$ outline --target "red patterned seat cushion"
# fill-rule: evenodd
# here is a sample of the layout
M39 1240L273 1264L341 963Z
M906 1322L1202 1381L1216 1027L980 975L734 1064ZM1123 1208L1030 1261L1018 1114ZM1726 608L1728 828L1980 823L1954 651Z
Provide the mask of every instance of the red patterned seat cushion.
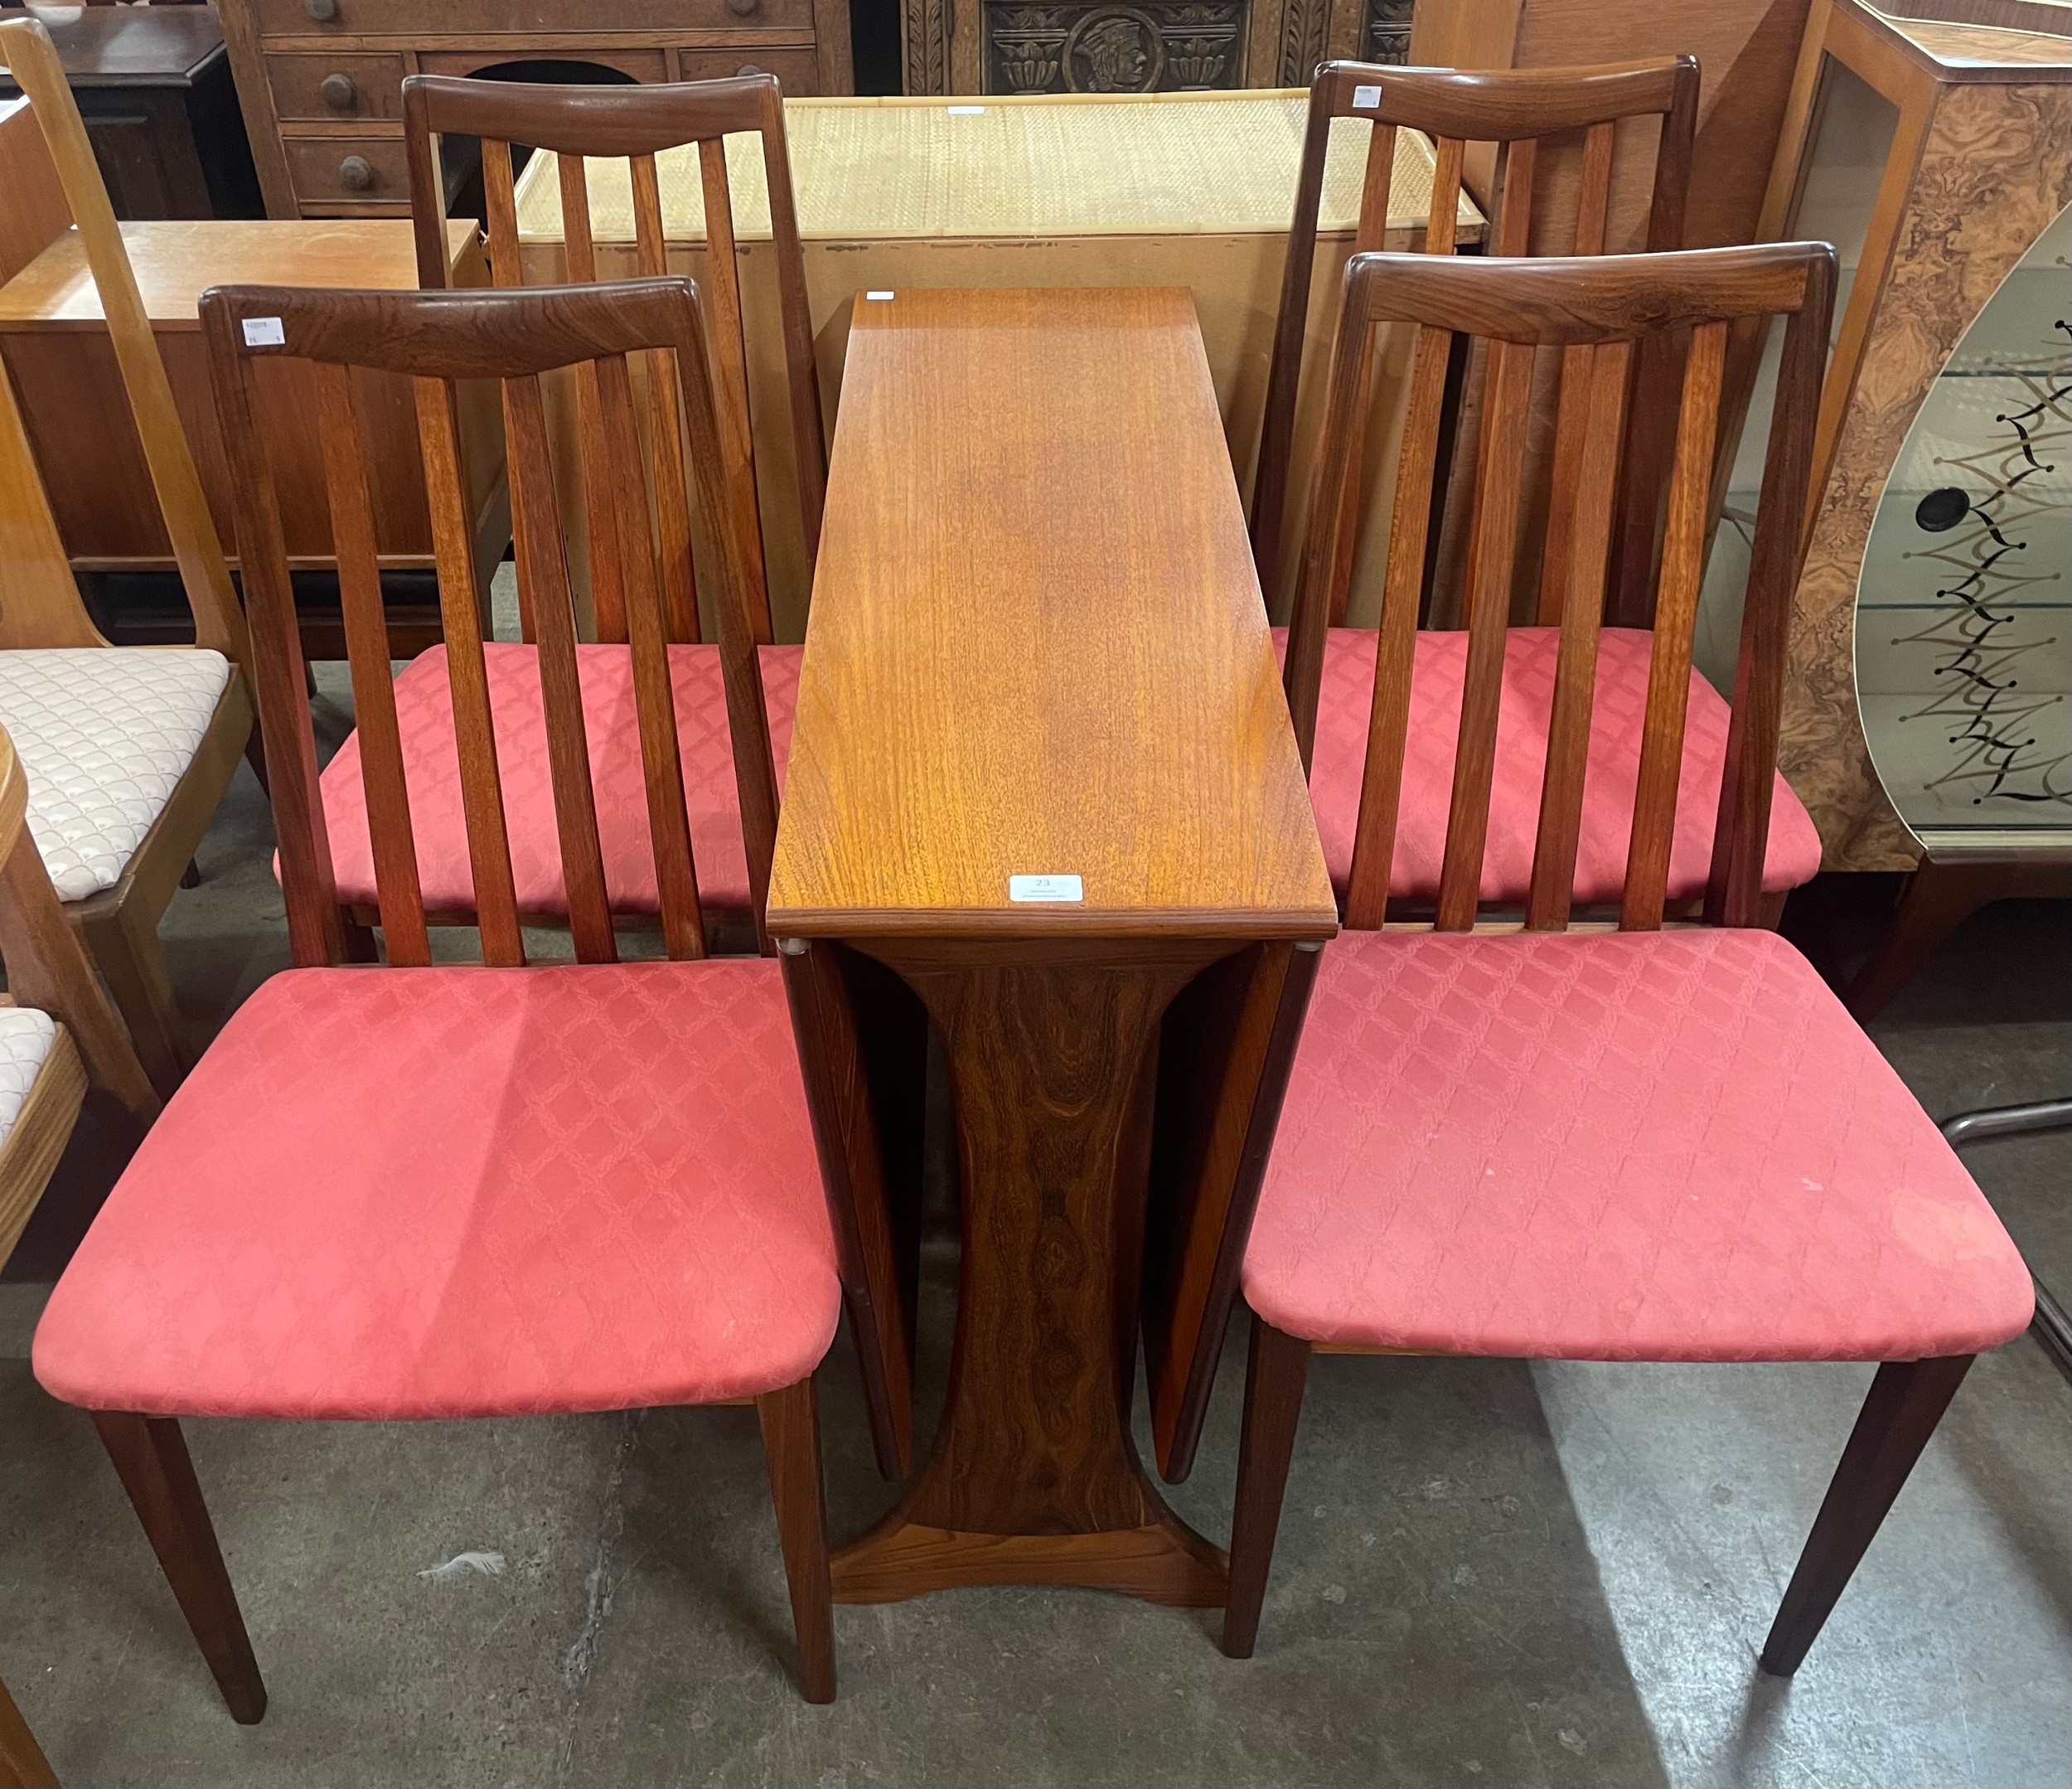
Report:
M1903 1083L1801 957L1771 933L1695 930L1669 933L1484 936L1348 932L1326 948L1243 1268L1247 1299L1273 1326L1313 1341L1428 1352L1603 1360L1899 1360L1972 1353L2019 1335L2032 1315L2030 1276L1990 1207Z
M593 644L578 647L578 664L608 895L614 912L635 914L659 912L628 647ZM567 914L535 648L521 644L490 642L484 647L516 896L523 913ZM422 892L428 911L472 912L475 907L444 646L424 652L404 668L394 683ZM744 913L751 900L717 647L677 644L670 649L680 755L700 898L709 909ZM377 897L358 734L354 732L322 773L321 786L339 899L348 904L375 905ZM766 701L780 786L787 764L802 647L761 649Z
M1632 822L1652 634L1642 630L1602 629L1574 892L1578 903L1616 903L1621 894ZM1486 902L1521 904L1530 886L1559 636L1557 628L1514 628L1508 631L1481 898ZM1436 899L1443 862L1469 637L1464 631L1420 630L1416 638L1411 707L1391 891L1416 901ZM1334 628L1328 633L1310 790L1330 877L1343 899L1349 879L1372 696L1377 635L1372 629ZM1702 897L1709 867L1731 710L1708 681L1693 671L1668 893L1672 902ZM1773 893L1799 885L1819 870L1820 839L1805 808L1780 775L1776 783L1763 886ZM1285 659L1285 630L1276 630L1276 645Z
M828 1348L839 1310L834 1251L779 972L771 959L619 965L289 971L263 983L196 1066L119 1181L50 1299L34 1345L36 1375L56 1396L89 1408L177 1414L393 1419L577 1411L704 1402L769 1390L803 1378Z

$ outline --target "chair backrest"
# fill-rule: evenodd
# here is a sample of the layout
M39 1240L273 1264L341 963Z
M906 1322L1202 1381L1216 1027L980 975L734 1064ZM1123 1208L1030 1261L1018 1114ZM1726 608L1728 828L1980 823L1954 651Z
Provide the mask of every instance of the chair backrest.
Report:
M638 275L659 278L667 271L657 153L697 145L709 266L701 288L723 426L742 430L739 473L729 497L752 524L758 560L762 552L749 415L747 348L724 138L738 133L759 136L769 202L802 526L809 567L816 557L825 493L827 457L804 267L785 136L782 90L774 76L761 75L693 83L605 86L533 85L441 76L410 76L402 90L421 286L447 283L439 137L454 132L480 139L488 254L494 284L507 287L522 284L511 153L514 143L557 155L568 279L588 284L598 277L584 158L628 159ZM609 550L596 561L595 599L600 637L616 639L622 573ZM696 639L696 608L685 556L682 583L665 587L674 638ZM598 401L593 379L578 377L579 429L593 439ZM666 396L659 399L653 431L664 459L676 450ZM597 497L588 506L593 528L609 537ZM757 614L761 641L772 638L767 599Z
M1255 473L1251 538L1261 577L1271 580L1279 570L1298 388L1304 356L1319 217L1332 124L1338 118L1369 121L1372 129L1353 253L1383 249L1397 130L1408 128L1433 138L1436 155L1424 245L1426 254L1452 255L1464 162L1470 143L1497 145L1496 214L1489 247L1494 255L1525 255L1532 239L1534 187L1542 138L1583 131L1574 241L1576 255L1601 255L1606 245L1616 127L1621 119L1658 116L1661 121L1647 239L1650 251L1680 248L1698 98L1699 70L1695 58L1685 56L1619 65L1480 71L1332 61L1320 65L1313 83Z
M1542 349L1561 355L1555 501L1547 560L1561 628L1526 928L1559 930L1569 924L1616 482L1632 363L1648 343L1687 330L1636 793L1619 924L1644 930L1662 924L1677 794L1726 336L1736 319L1789 316L1740 633L1732 715L1704 914L1711 924L1757 924L1777 749L1786 630L1798 567L1815 412L1828 338L1836 264L1829 245L1799 243L1629 256L1488 259L1369 254L1348 263L1285 681L1305 761L1311 750L1328 621L1351 566L1344 496L1368 384L1368 337L1379 322L1408 322L1419 328L1385 576L1372 712L1345 917L1350 927L1377 928L1385 918L1408 721L1416 630L1446 362L1455 332L1489 343L1489 397L1474 482L1465 681L1435 924L1445 931L1474 926L1491 798L1527 410L1536 357Z
M132 415L194 620L197 645L221 652L249 671L246 628L172 392L94 155L56 51L40 22L19 18L0 23L0 62L26 95L41 126L98 293ZM51 565L46 541L56 538L54 522L46 533L30 512L38 502L47 507L11 391L0 399L0 487L7 509L23 512L23 534L43 547L31 589L12 579L8 603L0 605L0 647L104 644L87 615L67 565Z
M251 423L258 359L293 357L311 362L339 565L341 594L384 940L390 962L425 964L429 948L374 546L367 456L351 372L370 367L411 378L434 542L465 820L483 961L508 967L525 961L462 486L455 411L456 381L500 382L520 591L536 622L539 679L570 931L579 961L616 960L579 674L574 615L540 376L576 366L593 368L599 395L598 439L581 446L587 484L608 494L605 524L589 545L619 554L646 801L665 943L672 958L704 955L704 932L687 817L656 548L656 512L632 398L630 356L670 350L697 504L717 545L720 649L758 937L776 825L775 778L748 611L755 599L743 521L727 502L739 445L718 425L695 287L680 278L597 286L403 293L230 286L204 293L201 312L219 411L235 477L246 586L292 944L298 965L337 962L345 948L317 775L303 664L271 468Z

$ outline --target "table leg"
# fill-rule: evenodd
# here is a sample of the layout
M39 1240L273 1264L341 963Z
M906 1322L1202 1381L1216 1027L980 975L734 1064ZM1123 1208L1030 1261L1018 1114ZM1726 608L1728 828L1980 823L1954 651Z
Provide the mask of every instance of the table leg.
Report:
M956 1331L945 1412L929 1457L904 1500L880 1525L833 1557L834 1596L845 1602L895 1601L934 1588L1000 1583L1052 1583L1114 1589L1167 1604L1221 1606L1227 1588L1226 1556L1168 1509L1139 1462L1130 1432L1140 1280L1159 1021L1174 995L1233 944L1208 940L1039 943L872 940L867 947L921 995L943 1040L957 1116L963 1176L963 1253Z

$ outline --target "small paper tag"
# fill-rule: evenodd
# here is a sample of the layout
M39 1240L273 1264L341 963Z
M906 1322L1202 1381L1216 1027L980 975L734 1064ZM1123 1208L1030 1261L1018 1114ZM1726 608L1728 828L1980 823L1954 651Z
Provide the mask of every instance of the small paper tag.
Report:
M946 107L946 111L950 116L981 115L986 109L985 106L977 104L952 104Z
M1042 874L1038 875L1010 875L1009 892L1010 900L1018 903L1077 903L1084 900L1082 879L1077 875Z
M894 298L896 293L892 290L871 289L865 292L864 295L867 301L888 301Z
M284 346L285 337L282 320L278 316L244 318L242 324L243 338L246 346L254 347Z
M1382 88L1377 85L1355 85L1351 101L1352 107L1355 109L1374 110L1379 108Z

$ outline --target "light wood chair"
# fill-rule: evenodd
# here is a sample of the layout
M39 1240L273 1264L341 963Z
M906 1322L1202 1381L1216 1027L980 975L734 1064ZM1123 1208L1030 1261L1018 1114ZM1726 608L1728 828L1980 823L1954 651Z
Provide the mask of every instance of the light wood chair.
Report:
M1697 61L1688 56L1615 65L1489 70L1411 67L1336 61L1321 65L1313 82L1262 419L1251 519L1254 556L1271 595L1281 560L1295 410L1309 334L1318 221L1334 121L1344 119L1372 124L1353 253L1383 248L1397 131L1412 129L1435 139L1436 155L1424 247L1430 255L1455 253L1455 217L1467 158L1477 145L1492 146L1496 213L1490 251L1501 256L1527 255L1545 215L1535 206L1542 141L1582 132L1571 252L1592 255L1606 250L1616 131L1627 120L1660 119L1646 244L1650 251L1681 249L1700 83ZM1443 431L1435 501L1443 503L1451 426ZM1356 462L1348 501L1357 502L1362 481ZM1342 594L1333 626L1344 620Z
M722 671L759 914L768 876L777 793L746 602L749 546L728 497L739 443L717 424L695 288L680 279L599 287L407 293L219 288L201 305L213 379L232 454L294 969L264 982L211 1045L104 1208L48 1303L35 1344L41 1383L94 1418L235 1716L259 1719L266 1694L178 1428L182 1415L395 1420L754 1402L760 1418L807 1697L835 1694L831 1609L813 1374L836 1331L854 1229L850 1205L825 1191L777 957L709 959L629 362L661 350L672 354L697 506L719 545ZM447 674L483 964L433 965L414 808L424 769L404 749L383 620L354 370L370 366L412 379L438 562ZM609 904L559 507L547 456L541 376L586 363L597 368L602 454L625 581L631 703L666 961L622 962ZM386 963L349 967L272 472L251 422L260 358L297 358L315 371ZM574 963L527 966L498 738L505 722L486 662L458 462L455 384L500 382L516 502L517 566L540 634L530 701L541 710Z
M1360 334L1385 319L1417 325L1421 371L1443 356L1454 330L1491 341L1494 401L1477 479L1469 656L1435 919L1397 918L1389 878L1407 731L1422 538L1414 520L1392 538L1346 930L1325 949L1242 1259L1242 1292L1254 1316L1223 1645L1235 1656L1252 1651L1311 1353L1408 1353L1653 1361L1857 1360L1880 1365L1760 1658L1773 1674L1798 1668L1975 1355L2021 1334L2032 1309L2022 1258L1926 1113L1808 964L1760 922L1784 663L1836 266L1827 245L1786 244L1674 255L1479 263L1385 255L1356 258L1348 274L1297 630L1314 640L1328 612L1344 443L1359 408ZM1484 847L1498 751L1526 371L1542 350L1568 356L1588 400L1575 450L1607 468L1617 460L1624 381L1640 343L1672 330L1690 332L1617 930L1571 928L1592 731L1610 481L1587 478L1570 564L1524 926L1482 920ZM1708 788L1685 775L1689 670L1726 341L1736 321L1788 316L1723 768ZM1707 807L1702 925L1664 928L1682 806ZM1416 410L1399 491L1412 500L1431 480L1436 419Z
M11 730L30 774L29 823L72 924L99 967L154 1084L168 1093L183 1074L188 1056L157 928L253 735L245 624L93 152L46 32L36 21L0 23L0 61L31 102L91 268L138 430L196 623L194 649L112 647L90 618L70 567L10 385L0 377L0 720Z

